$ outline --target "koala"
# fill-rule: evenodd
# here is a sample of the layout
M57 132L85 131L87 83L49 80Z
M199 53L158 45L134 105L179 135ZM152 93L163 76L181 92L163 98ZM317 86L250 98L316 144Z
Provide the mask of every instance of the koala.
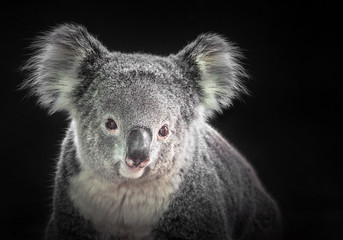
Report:
M55 178L52 214L45 233L46 240L67 240L162 239L225 239L229 240L260 239L279 239L281 231L280 216L277 204L265 190L252 167L239 152L232 147L208 122L211 117L229 107L234 99L247 91L243 84L246 74L240 63L241 55L239 49L220 35L212 33L202 34L176 54L162 56L140 53L126 53L110 51L81 25L73 24L61 24L41 35L33 45L35 52L24 67L30 74L22 86L36 96L39 104L51 114L61 111L66 112L71 120L62 145Z

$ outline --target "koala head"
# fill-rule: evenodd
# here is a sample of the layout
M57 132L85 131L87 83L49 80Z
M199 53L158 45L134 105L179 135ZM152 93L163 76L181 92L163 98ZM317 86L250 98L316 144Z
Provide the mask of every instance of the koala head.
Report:
M75 133L75 146L82 166L90 168L98 175L109 180L121 178L132 181L161 177L180 166L180 158L185 150L187 139L193 138L193 123L202 124L215 112L230 106L232 99L245 90L241 83L241 79L245 74L238 61L240 55L236 48L220 36L215 34L203 34L176 54L165 57L146 54L111 52L81 26L66 24L58 26L40 37L34 45L36 52L24 68L31 73L29 79L24 83L24 87L29 88L32 94L36 95L41 106L48 109L51 114L57 111L67 111L72 119L72 127Z

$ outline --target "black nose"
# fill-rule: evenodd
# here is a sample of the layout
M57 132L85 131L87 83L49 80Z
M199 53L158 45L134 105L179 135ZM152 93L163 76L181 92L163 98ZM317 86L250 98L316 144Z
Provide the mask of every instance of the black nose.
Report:
M146 130L142 128L136 128L138 129L133 129L130 133L127 139L127 158L131 159L134 163L132 163L136 166L137 166L144 161L148 159L149 159L149 154L151 141L151 137L150 133Z

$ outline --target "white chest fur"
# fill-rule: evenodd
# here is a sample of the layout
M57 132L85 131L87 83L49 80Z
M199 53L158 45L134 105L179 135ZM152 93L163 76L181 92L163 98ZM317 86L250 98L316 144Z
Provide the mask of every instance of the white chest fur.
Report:
M71 181L69 194L75 206L85 218L89 220L101 231L115 235L120 235L135 234L130 237L139 237L149 234L153 225L157 223L162 214L168 207L170 196L177 188L179 183L178 179L160 180L147 184L135 185L131 183L125 183L117 184L109 183L95 175L90 169L83 169L80 174L73 178Z

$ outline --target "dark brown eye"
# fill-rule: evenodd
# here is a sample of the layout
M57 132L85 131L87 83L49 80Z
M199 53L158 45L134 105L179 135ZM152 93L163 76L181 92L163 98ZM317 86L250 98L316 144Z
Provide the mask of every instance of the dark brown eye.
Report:
M107 129L110 131L114 131L117 130L118 127L116 123L113 119L109 118L108 120L107 118L106 125L105 123Z
M161 138L166 138L168 136L169 132L168 126L166 124L164 125L160 128L160 129L158 133Z

